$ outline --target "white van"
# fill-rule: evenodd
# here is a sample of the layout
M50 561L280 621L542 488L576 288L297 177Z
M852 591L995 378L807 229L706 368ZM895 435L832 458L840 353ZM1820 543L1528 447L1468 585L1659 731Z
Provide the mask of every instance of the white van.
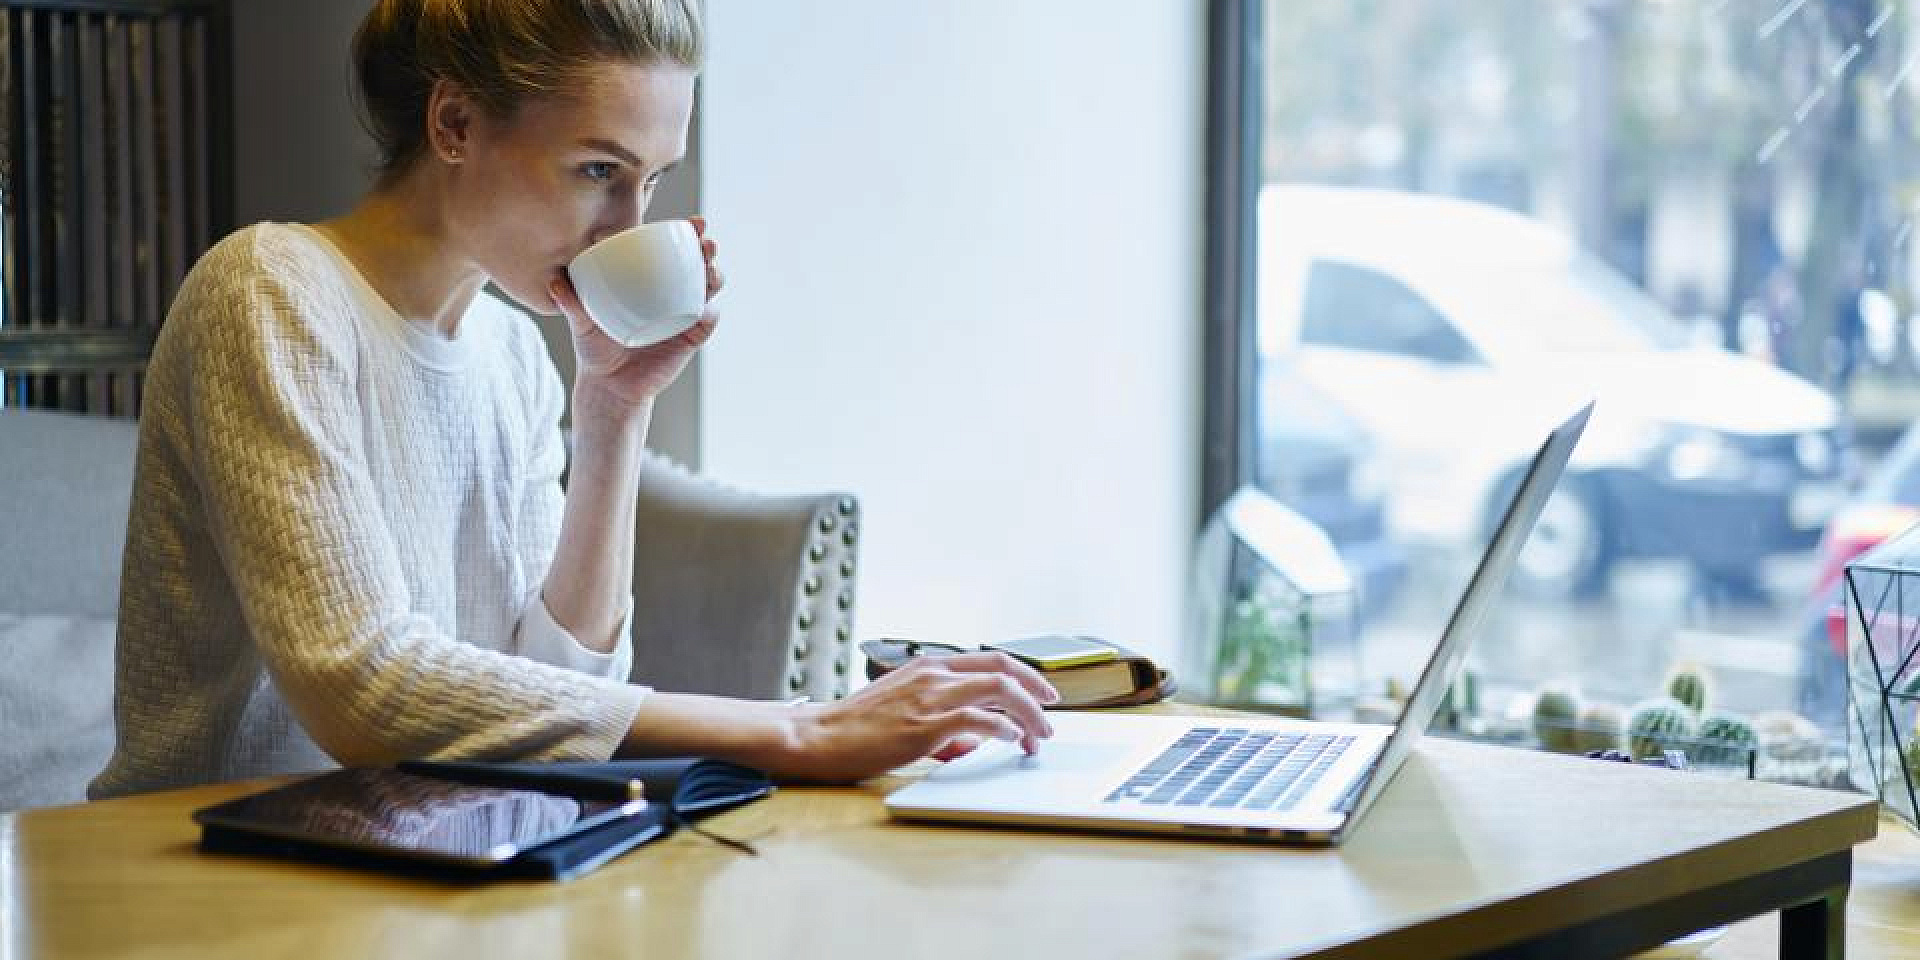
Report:
M1835 401L1818 387L1785 371L1717 347L1696 345L1658 303L1561 233L1535 220L1475 202L1373 189L1272 185L1259 200L1258 337L1261 354L1292 357L1273 369L1309 378L1375 435L1389 480L1389 525L1414 540L1471 541L1490 529L1489 509L1548 427L1584 396L1598 399L1595 415L1556 500L1546 510L1514 576L1538 593L1573 595L1598 587L1615 559L1677 556L1716 581L1751 586L1769 557L1807 552L1841 497L1841 458Z

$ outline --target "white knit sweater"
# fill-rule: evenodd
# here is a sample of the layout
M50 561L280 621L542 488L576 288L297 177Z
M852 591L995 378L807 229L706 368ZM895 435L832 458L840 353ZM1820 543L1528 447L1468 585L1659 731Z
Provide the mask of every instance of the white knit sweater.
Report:
M647 690L625 683L632 655L625 627L612 655L588 651L553 620L540 595L561 525L564 391L533 323L497 299L479 295L451 339L404 322L320 232L296 225L260 224L231 235L196 264L173 305L149 366L123 573L116 671L117 748L89 792L96 797L260 775L420 757L606 759L628 731Z

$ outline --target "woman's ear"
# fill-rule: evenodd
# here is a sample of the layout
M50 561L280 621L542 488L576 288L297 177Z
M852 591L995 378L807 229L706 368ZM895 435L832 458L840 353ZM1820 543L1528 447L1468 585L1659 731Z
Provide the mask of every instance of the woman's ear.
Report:
M445 79L439 79L434 82L427 107L428 141L434 154L444 163L459 164L465 159L473 136L477 106L461 87Z

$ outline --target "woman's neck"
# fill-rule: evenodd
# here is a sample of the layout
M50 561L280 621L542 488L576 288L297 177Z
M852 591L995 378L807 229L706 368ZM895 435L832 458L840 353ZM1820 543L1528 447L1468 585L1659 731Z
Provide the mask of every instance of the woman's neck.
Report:
M448 336L456 335L461 318L487 277L453 246L429 177L405 176L370 191L351 212L318 225L372 286L404 320Z

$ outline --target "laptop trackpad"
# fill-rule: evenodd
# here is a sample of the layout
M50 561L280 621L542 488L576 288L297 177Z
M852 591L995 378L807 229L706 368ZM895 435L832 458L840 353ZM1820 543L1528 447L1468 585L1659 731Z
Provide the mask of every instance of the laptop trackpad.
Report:
M1013 772L1026 771L1054 774L1097 774L1111 769L1140 748L1123 742L1057 738L1042 741L1038 754L1026 756L1017 743L1003 740L989 740L968 754L943 764L925 776L928 781L959 781L983 779Z

